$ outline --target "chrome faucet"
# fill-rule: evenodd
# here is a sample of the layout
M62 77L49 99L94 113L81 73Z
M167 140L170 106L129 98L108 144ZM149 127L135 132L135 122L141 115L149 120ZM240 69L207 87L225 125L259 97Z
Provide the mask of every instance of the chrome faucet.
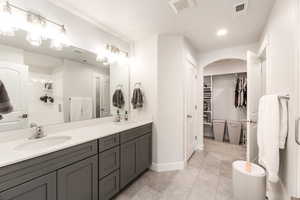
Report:
M31 123L30 126L33 130L34 132L33 136L29 139L39 139L45 137L46 135L44 132L43 126L39 126L35 123Z

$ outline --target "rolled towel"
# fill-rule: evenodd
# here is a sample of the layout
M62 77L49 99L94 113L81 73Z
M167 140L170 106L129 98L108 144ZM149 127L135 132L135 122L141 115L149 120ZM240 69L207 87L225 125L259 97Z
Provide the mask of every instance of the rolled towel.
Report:
M7 114L13 111L13 107L10 102L10 100L5 87L2 81L0 79L0 114Z

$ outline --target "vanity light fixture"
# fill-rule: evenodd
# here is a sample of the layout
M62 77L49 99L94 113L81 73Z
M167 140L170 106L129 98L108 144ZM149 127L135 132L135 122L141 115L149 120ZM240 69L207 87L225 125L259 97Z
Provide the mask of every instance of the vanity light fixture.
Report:
M11 12L11 8L10 4L6 1L0 0L0 35L9 36L14 36L15 34L15 30L17 29L14 25L14 18Z
M27 21L28 19L28 23L27 36L26 38L29 43L34 46L39 46L42 44L42 40L46 39L45 38L44 33L44 29L46 25L46 23L40 16L33 14L28 14Z
M72 45L66 35L66 31L65 26L55 22L38 14L12 4L5 0L0 0L0 34L5 35L14 36L16 29L23 29L28 33L26 38L31 45L36 46L40 46L43 40L50 40L50 47L57 50L62 50L63 47Z
M64 26L61 26L61 27L54 36L51 40L50 47L59 51L63 49L63 47L69 46L70 45L70 41L68 39L66 35L66 30Z

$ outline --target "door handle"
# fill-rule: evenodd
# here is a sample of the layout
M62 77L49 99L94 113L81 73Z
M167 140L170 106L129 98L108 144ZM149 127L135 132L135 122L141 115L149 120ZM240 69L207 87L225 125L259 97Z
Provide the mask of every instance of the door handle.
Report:
M299 117L296 121L295 136L295 140L298 145L300 145L299 136L299 125L300 119Z
M192 115L187 115L187 118L192 118Z
M241 122L244 122L252 124L257 124L257 121L253 120L248 120L244 121Z
M19 118L26 119L28 118L28 114L21 114L23 115L19 116Z

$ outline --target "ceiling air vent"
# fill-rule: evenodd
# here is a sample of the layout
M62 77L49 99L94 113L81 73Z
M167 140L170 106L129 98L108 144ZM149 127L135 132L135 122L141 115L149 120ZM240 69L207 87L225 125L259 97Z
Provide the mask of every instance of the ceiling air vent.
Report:
M195 7L197 3L196 1L198 0L169 0L169 4L172 9L175 13L175 14L179 14L182 10L193 7Z
M238 16L246 13L247 9L248 3L247 1L243 1L235 5L234 6L234 15Z

